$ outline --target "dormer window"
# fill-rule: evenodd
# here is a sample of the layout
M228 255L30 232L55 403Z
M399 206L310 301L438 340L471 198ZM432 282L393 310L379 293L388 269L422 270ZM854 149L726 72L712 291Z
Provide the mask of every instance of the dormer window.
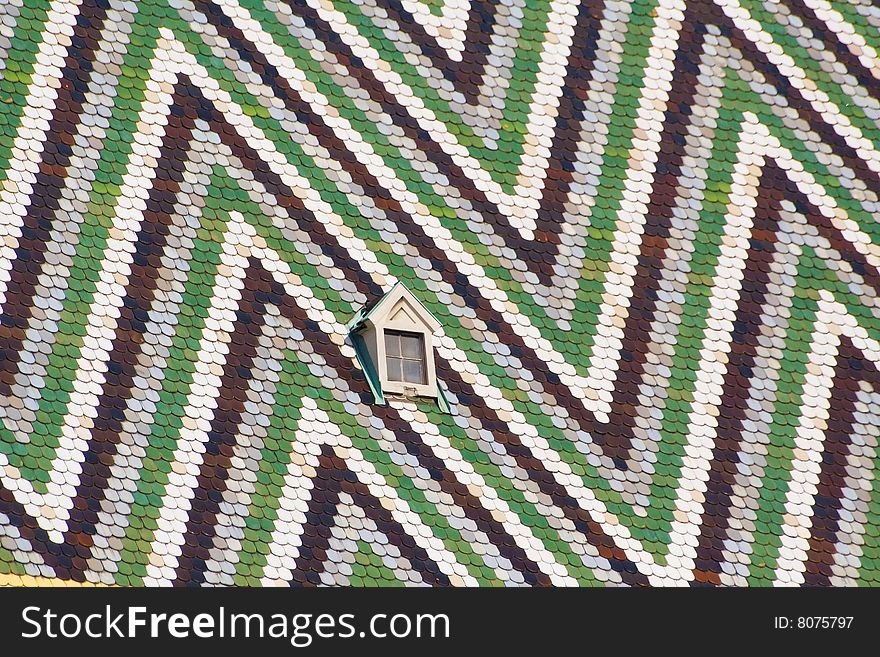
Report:
M379 299L361 309L349 324L350 337L358 359L378 403L384 403L387 396L406 398L434 398L444 410L448 410L448 405L437 383L434 361L433 337L441 325L416 297L401 283L397 283L392 289Z

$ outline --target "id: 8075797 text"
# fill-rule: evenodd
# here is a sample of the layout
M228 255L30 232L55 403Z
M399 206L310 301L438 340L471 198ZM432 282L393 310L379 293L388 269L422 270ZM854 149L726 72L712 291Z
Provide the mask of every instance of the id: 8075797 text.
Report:
M849 629L853 626L854 616L799 616L795 617L781 616L775 616L773 620L773 629Z

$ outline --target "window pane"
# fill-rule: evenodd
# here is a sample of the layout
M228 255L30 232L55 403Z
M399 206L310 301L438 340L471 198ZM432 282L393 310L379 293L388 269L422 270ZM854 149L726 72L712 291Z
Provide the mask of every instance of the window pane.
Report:
M402 349L402 356L409 358L420 359L423 357L422 350L422 337L417 335L405 335L405 334L400 337Z
M401 370L401 361L399 358L389 357L386 359L387 365L387 371L388 379L392 381L403 381Z
M400 349L400 334L388 331L385 331L385 348L387 356L399 357L401 356Z
M404 375L403 380L407 382L421 384L425 383L424 378L424 370L422 362L419 360L404 360L403 363Z
M421 384L427 384L424 336L420 334L386 330L384 334L386 358L387 377L389 381L397 381L406 383Z

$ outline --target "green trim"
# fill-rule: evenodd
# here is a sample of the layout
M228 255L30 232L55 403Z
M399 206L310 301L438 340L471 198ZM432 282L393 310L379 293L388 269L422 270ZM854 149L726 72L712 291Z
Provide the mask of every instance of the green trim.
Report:
M452 414L451 406L443 389L438 379L437 384L437 405L440 411L448 414Z
M387 405L381 386L381 380L375 368L363 337L359 333L351 332L349 336L354 347L357 359L363 370L369 385L377 404L382 405Z

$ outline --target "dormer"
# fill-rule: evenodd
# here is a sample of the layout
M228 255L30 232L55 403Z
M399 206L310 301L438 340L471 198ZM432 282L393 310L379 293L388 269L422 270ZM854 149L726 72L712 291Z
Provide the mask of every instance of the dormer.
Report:
M436 399L441 408L449 409L437 382L434 358L433 338L442 326L439 322L403 283L398 282L383 296L360 310L348 325L350 337L360 364L366 375L377 402L383 405L387 397Z

